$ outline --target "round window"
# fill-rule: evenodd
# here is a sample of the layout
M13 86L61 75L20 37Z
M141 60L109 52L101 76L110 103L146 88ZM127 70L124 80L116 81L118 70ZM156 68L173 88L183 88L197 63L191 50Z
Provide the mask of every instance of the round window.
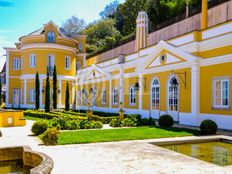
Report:
M164 64L166 61L166 56L167 55L163 54L160 56L160 60L161 64Z

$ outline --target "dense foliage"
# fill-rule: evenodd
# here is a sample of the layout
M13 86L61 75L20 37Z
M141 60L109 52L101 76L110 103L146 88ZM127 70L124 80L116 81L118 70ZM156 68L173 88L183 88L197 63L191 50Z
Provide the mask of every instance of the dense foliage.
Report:
M57 74L56 65L54 66L53 75L53 109L57 109Z
M40 137L41 138L45 145L56 145L58 142L59 137L60 133L58 129L56 128L50 128L46 130Z
M44 120L40 121L34 122L31 129L32 133L36 134L34 135L39 135L43 133L47 130L48 126L48 122Z
M217 125L214 121L210 120L205 120L203 121L202 121L200 126L201 134L206 135L211 135L216 134L217 130L218 130L218 126Z
M174 123L174 122L173 118L169 115L164 115L160 116L160 117L158 121L160 126L167 127L172 127Z
M50 112L50 86L49 73L49 69L47 66L47 75L46 79L45 94L45 112Z
M39 75L37 71L35 81L35 100L36 98L35 103L35 108L38 110L40 107L40 86Z

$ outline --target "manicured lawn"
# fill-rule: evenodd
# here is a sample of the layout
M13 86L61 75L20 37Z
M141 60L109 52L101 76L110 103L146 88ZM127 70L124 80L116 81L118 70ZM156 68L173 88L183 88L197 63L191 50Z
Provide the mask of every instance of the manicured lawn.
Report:
M144 126L145 127L129 128L116 129L100 130L93 130L79 131L75 131L61 132L61 133L58 144L62 145L67 144L79 144L86 143L105 142L117 141L130 140L137 140L148 139L159 138L174 137L178 137L196 135L200 133L198 131L181 128L163 128Z
M24 116L25 119L28 120L34 121L47 120L45 119L34 117L28 116Z

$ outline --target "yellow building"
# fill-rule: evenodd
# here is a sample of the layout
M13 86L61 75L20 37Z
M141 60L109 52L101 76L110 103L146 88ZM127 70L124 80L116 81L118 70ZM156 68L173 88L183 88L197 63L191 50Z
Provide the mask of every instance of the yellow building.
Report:
M40 79L40 88L41 92L40 99L40 107L43 108L45 103L45 86L47 67L49 68L49 72L51 76L51 80L50 85L52 86L52 73L55 64L57 71L58 96L57 98L58 108L63 108L65 104L65 91L67 81L70 85L70 102L73 106L75 95L75 82L76 68L78 68L85 65L86 55L85 51L86 43L86 36L76 34L67 32L60 28L51 21L43 26L43 27L19 39L19 43L16 43L16 48L5 48L7 54L6 65L6 84L7 88L6 101L6 107L11 108L35 108L35 75L38 71ZM51 88L51 95L52 93L52 87Z
M75 40L62 36L56 26L52 23L46 24L42 32L38 31L20 39L20 44L17 44L17 49L7 49L7 84L8 88L6 101L8 107L14 107L15 103L14 99L15 88L20 91L18 104L22 107L34 107L34 102L30 102L30 89L33 89L35 73L38 69L43 82L45 78L46 61L50 54L56 55L55 63L58 67L59 81L59 88L61 92L59 96L59 106L63 108L64 102L64 81L70 81L72 88L72 93L71 98L74 108L81 109L87 109L88 101L91 100L93 104L93 110L109 112L118 112L120 103L122 102L126 113L138 113L145 117L159 118L159 116L165 113L169 114L177 121L181 124L198 126L203 119L211 119L217 122L219 128L232 129L231 89L232 65L232 21L226 21L209 27L208 22L215 16L213 15L208 19L207 0L202 0L201 28L190 32L179 34L168 39L159 39L155 38L158 42L149 46L148 41L153 34L148 34L148 15L144 12L139 13L137 20L136 39L122 48L126 51L134 43L134 51L129 54L120 54L116 56L110 56L99 62L101 55L86 58L84 53L77 53L74 41L78 44L79 40ZM54 27L55 43L46 43L47 32L51 31L47 26ZM30 55L36 55L36 69L30 68ZM65 67L65 56L70 57L71 64L69 71ZM21 67L14 67L15 58L23 62ZM83 67L75 72L75 63L79 61ZM156 31L157 37L161 38L160 33L169 30ZM41 92L41 105L42 107L44 103L44 96ZM117 52L120 48L116 48L113 52ZM164 32L166 36L170 33ZM102 55L108 55L107 52ZM182 30L178 27L178 31ZM16 68L20 70L13 70Z

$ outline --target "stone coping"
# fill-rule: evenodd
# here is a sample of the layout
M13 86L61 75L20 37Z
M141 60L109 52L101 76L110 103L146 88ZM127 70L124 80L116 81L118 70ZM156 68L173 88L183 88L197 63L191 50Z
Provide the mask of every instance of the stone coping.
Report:
M3 113L6 112L24 112L22 110L18 110L8 109L0 109L0 113L3 112Z
M54 164L52 159L47 155L43 153L34 151L28 146L14 146L12 147L1 147L0 150L0 161L19 160L23 160L24 165L32 167L31 171L30 169L30 174L50 174L53 168Z

